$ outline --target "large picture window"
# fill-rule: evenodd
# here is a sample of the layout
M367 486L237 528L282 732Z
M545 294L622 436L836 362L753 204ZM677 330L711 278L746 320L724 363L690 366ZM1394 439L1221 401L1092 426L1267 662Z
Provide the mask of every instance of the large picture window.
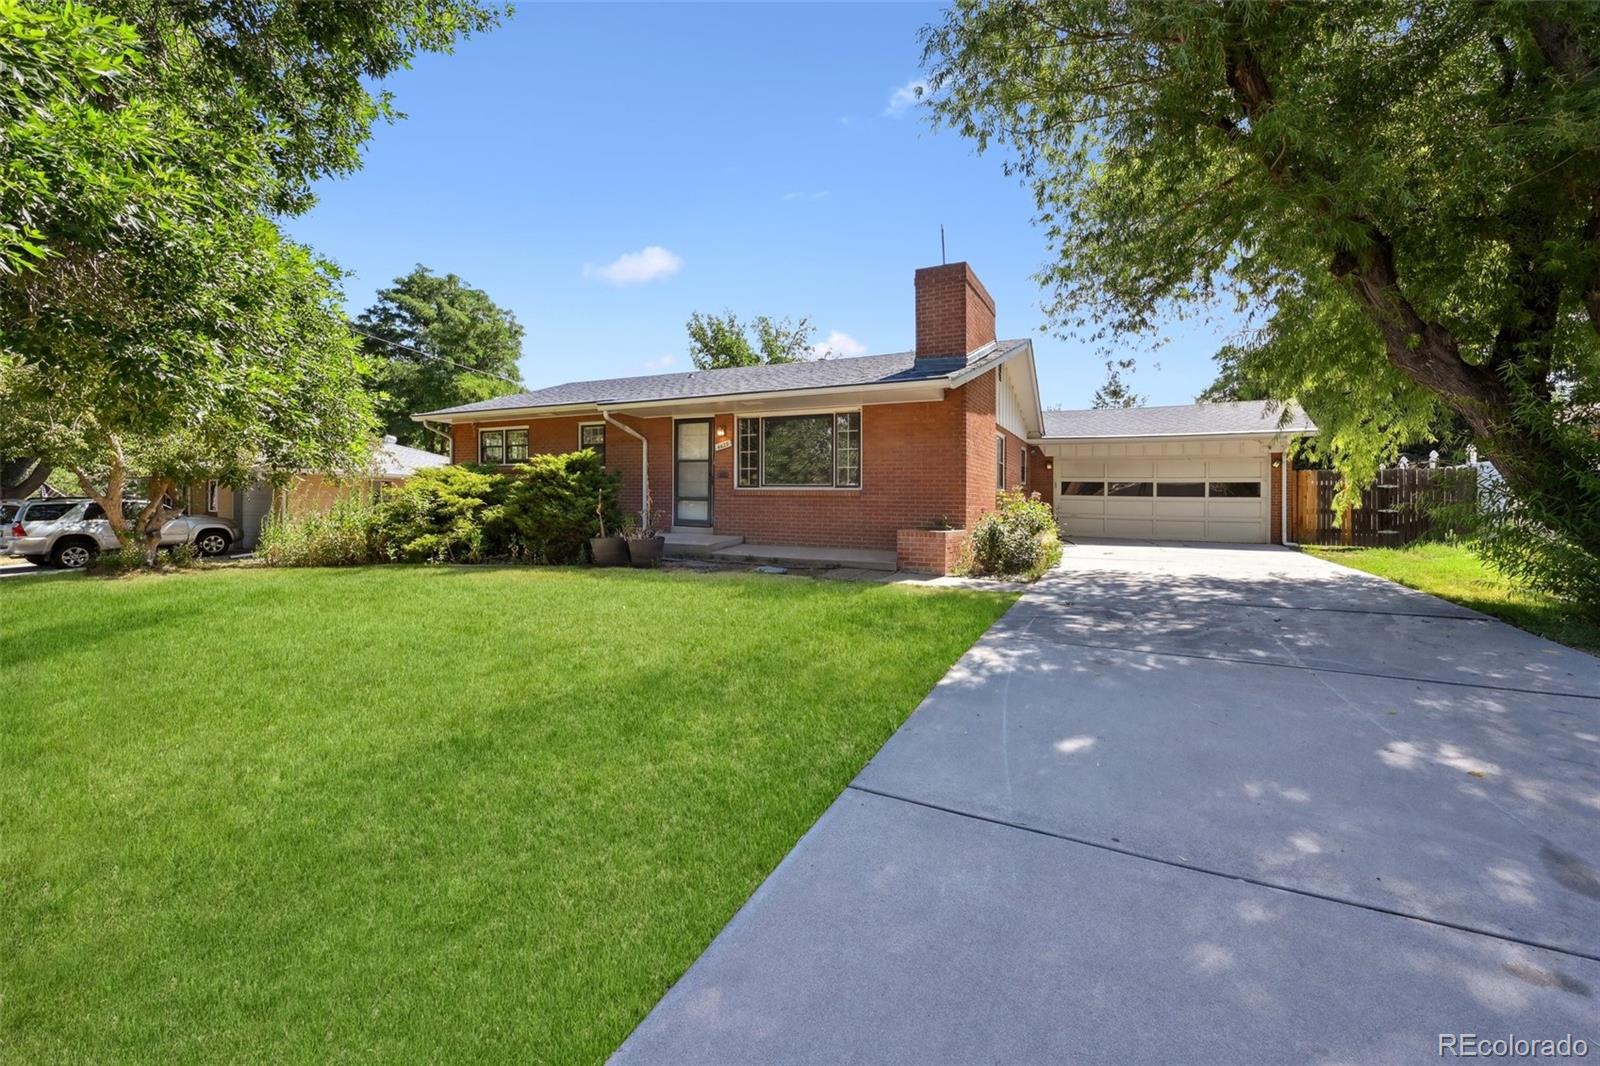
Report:
M812 488L859 487L861 483L861 435L859 411L740 419L736 427L737 486L744 488L763 487Z

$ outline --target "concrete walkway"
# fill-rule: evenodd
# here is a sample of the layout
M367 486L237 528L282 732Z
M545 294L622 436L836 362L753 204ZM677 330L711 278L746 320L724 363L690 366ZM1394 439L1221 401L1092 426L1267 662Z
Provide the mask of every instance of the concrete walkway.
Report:
M1600 661L1368 575L1280 549L1113 543L1071 546L1061 569L1032 590L964 656L618 1051L616 1062L859 1062L1438 1061L1440 1034L1584 1039L1600 1052Z

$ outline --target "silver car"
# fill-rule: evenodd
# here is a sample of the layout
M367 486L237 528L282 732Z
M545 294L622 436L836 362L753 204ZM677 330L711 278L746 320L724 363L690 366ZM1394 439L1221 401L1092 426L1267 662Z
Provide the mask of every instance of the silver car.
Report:
M100 551L117 549L119 542L99 504L81 497L0 502L0 552L65 569L79 569L87 565ZM202 556L221 556L238 538L238 531L231 522L211 515L184 515L174 518L162 527L160 543L163 548L191 543ZM145 501L124 501L124 513L131 518L144 509Z

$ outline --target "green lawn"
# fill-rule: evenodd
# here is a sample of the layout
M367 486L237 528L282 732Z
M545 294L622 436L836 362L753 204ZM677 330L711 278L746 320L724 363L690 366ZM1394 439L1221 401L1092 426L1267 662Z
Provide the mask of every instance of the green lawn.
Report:
M389 567L339 571L228 570L130 579L19 579L0 586L0 689L4 699L0 829L0 1048L8 1061L599 1061L611 1052L968 645L1009 605L1012 596L754 576L571 570Z
M1578 620L1558 602L1545 595L1521 591L1461 546L1438 543L1422 543L1403 548L1350 548L1304 547L1308 553L1380 576L1482 612L1539 635L1584 650L1600 653L1600 627Z

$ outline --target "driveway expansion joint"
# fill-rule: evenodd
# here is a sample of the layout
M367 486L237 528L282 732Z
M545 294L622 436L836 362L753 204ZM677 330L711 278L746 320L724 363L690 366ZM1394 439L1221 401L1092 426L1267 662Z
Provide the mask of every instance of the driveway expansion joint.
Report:
M1594 701L1600 702L1600 694L1528 688L1484 682L1462 681L1401 674L1392 674L1341 667L1270 661L1262 659L1193 652L1168 651L1070 640L1049 634L1024 628L1014 632L1002 631L1002 635L1010 639L1031 639L1057 645L1133 655L1145 655L1233 663L1243 665L1303 671L1314 673L1328 673L1388 680L1505 692L1525 695Z
M1407 920L1571 957L1600 963L1600 951L1588 952L1442 919L1419 915L1380 905L1281 884L1241 874L1147 854L1128 848L993 816L975 813L851 782L845 790L859 792L970 820L976 821L1182 870Z

